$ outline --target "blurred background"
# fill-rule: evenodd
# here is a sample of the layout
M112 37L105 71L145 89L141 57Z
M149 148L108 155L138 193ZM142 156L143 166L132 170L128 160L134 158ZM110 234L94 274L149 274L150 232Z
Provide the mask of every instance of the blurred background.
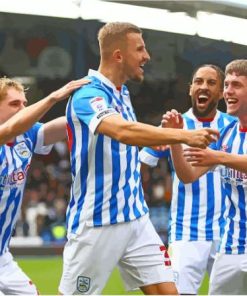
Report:
M159 126L162 114L173 107L183 113L190 107L190 100L188 96L189 83L193 69L203 63L212 63L224 68L229 61L240 58L247 58L247 1L129 1L65 0L38 1L24 0L0 0L0 75L10 77L21 81L27 89L27 96L29 103L33 103L70 80L85 76L90 68L97 69L99 58L97 39L97 31L106 21L129 21L143 28L145 42L152 59L145 67L145 81L141 84L128 83L134 107L139 121ZM21 215L17 223L11 246L15 254L23 254L23 246L30 247L34 253L34 246L56 250L60 253L66 239L65 222L66 207L69 199L69 191L71 182L69 156L66 142L60 142L55 145L51 154L45 157L35 157L30 170ZM171 196L171 178L168 162L164 159L153 169L143 166L143 184L146 200L150 208L151 218L164 243L167 243L167 234L169 207ZM53 108L42 120L44 122L64 114L66 101ZM224 101L220 103L220 110L225 110Z

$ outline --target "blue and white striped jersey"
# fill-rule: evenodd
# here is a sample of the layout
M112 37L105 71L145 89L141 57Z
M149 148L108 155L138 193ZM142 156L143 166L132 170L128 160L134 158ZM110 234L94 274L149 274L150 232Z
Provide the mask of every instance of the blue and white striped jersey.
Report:
M0 146L0 255L1 255L8 251L9 244L15 224L20 212L24 189L27 177L27 173L29 168L33 153L46 154L50 152L52 146L43 146L44 136L42 125L40 123L36 123L32 128L23 134L17 137L13 143L6 145Z
M227 197L230 201L230 205L226 213L226 224L224 234L221 241L220 252L230 254L242 254L247 253L247 175L234 169L223 166L219 166L221 174L222 181ZM243 155L247 153L247 130L241 130L238 121L234 121L222 131L219 141L215 145L217 150L225 151L225 152Z
M71 161L72 179L71 196L67 211L67 220L68 232L77 233L82 226L80 222L85 221L87 225L94 227L130 221L136 219L147 213L148 209L145 202L140 177L140 169L139 152L137 147L123 144L104 135L96 133L97 127L104 118L116 114L120 114L125 120L132 121L136 121L136 117L132 107L128 91L126 86L122 86L120 91L105 77L97 71L90 70L88 77L92 82L76 91L69 102L66 110Z
M201 177L196 181L190 184L185 184L181 182L172 168L173 179L172 196L169 221L169 241L172 242L178 240L188 240L192 241L201 240L218 240L221 236L224 219L223 213L226 205L222 188L219 171L211 172L211 171ZM208 127L216 129L221 129L235 119L234 118L224 113L217 111L216 115L212 121L199 121L194 115L191 108L185 113L183 114L184 124L184 129L198 129ZM144 148L140 154L141 161L152 166L156 165L160 157L167 157L172 167L169 149L163 152L153 150L149 148Z

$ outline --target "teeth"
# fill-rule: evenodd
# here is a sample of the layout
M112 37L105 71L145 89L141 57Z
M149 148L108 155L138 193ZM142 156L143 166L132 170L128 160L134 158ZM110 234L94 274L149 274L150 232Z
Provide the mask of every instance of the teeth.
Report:
M200 95L199 98L205 99L206 98L207 100L208 96L204 95Z
M238 100L234 99L229 99L226 101L230 104L233 104L238 102Z

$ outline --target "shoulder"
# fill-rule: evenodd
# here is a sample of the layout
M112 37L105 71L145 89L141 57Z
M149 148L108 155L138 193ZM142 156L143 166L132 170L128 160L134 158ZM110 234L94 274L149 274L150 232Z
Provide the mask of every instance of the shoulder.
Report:
M88 75L87 79L91 80L91 82L81 87L77 90L74 92L73 97L82 97L92 96L96 94L103 93L107 93L102 85L101 81L95 77L89 76Z
M228 120L229 123L234 121L235 123L237 120L237 118L224 112L219 111L221 117L227 120Z

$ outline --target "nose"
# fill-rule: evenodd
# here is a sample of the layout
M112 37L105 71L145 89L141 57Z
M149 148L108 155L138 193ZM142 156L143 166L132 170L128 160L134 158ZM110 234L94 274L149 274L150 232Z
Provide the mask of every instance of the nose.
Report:
M201 85L201 88L206 89L208 88L208 84L207 81L203 81Z
M147 50L145 50L145 60L148 61L150 60L150 56Z
M233 89L229 84L228 86L224 86L224 90L223 93L225 94L229 94L233 93Z
M27 106L25 104L21 104L19 109L21 110L25 108Z

